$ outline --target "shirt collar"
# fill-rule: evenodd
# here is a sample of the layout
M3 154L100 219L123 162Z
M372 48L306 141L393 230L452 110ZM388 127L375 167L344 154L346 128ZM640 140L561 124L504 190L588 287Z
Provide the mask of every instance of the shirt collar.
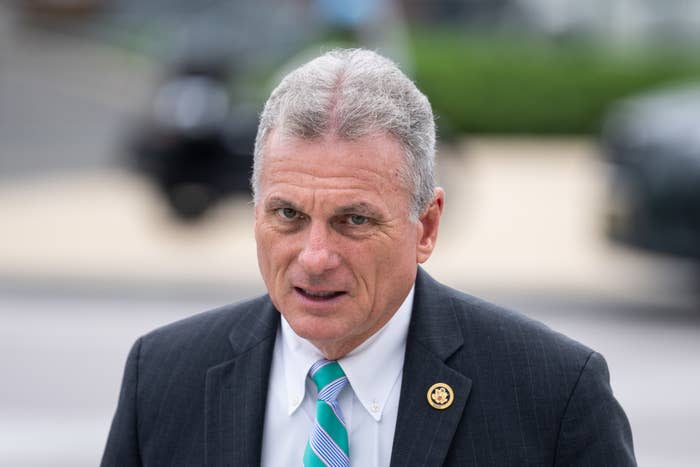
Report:
M355 396L372 418L380 420L392 389L401 374L409 325L411 316L414 294L413 286L401 305L389 322L362 344L344 357L338 360L348 379ZM281 320L282 358L286 384L288 415L294 413L300 406L305 396L306 380L310 367L323 356L320 351L307 340L300 337L293 331L283 315Z

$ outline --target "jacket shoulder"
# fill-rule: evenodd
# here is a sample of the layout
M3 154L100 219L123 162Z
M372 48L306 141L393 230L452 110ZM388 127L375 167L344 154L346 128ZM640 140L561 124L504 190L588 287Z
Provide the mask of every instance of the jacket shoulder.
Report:
M141 360L159 364L173 360L206 361L209 365L230 358L269 336L274 336L277 324L277 314L268 296L264 295L253 299L226 305L182 319L158 328L146 334L139 339Z
M533 349L541 349L541 354L555 352L576 362L576 366L583 365L593 352L591 348L563 334L552 329L543 323L514 310L487 301L443 285L438 286L443 288L443 293L450 299L458 321L464 331L471 338L488 341L490 349L495 347L496 352L505 351L512 353L532 352Z
M459 317L471 327L486 331L490 335L501 336L508 339L513 345L524 344L528 346L535 344L548 347L554 347L561 351L570 352L586 359L593 352L591 348L564 334L552 329L544 323L511 309L480 299L465 293L452 290L452 301Z
M215 330L231 330L230 326L241 320L245 320L250 312L265 307L269 302L269 298L265 295L254 298L228 304L190 316L156 328L143 336L143 341L157 341L163 339L169 340L176 339L187 339L199 333Z

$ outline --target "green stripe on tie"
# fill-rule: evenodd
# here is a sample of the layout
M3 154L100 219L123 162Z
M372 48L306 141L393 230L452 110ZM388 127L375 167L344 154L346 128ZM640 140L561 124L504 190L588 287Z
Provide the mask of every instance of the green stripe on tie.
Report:
M340 366L337 362L331 362L318 370L312 377L319 391L331 382L337 379L345 376L344 372Z
M316 455L311 449L307 441L307 446L305 452L303 462L304 467L326 467L326 464L316 456Z
M317 408L316 417L319 423L347 455L349 450L346 428L336 416L331 407L325 401L317 401Z

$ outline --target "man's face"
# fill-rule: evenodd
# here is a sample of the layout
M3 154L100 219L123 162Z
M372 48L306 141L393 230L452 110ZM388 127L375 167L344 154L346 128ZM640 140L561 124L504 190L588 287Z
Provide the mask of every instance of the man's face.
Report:
M260 270L272 300L297 334L311 341L329 358L339 358L367 339L389 321L408 293L415 279L417 263L427 260L433 247L443 201L441 190L432 205L417 223L409 219L409 193L399 174L404 155L398 142L389 135L373 135L354 141L345 141L331 136L309 140L285 136L274 132L269 136L265 149L256 210L255 233Z

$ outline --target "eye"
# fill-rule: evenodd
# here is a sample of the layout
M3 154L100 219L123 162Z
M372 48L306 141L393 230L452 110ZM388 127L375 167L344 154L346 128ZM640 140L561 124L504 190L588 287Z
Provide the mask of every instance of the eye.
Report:
M366 224L369 220L366 216L354 214L349 216L348 217L348 222L353 225L361 225Z
M299 212L292 208L286 207L284 208L280 208L276 210L277 214L282 218L286 220L294 220L299 218L300 216Z

